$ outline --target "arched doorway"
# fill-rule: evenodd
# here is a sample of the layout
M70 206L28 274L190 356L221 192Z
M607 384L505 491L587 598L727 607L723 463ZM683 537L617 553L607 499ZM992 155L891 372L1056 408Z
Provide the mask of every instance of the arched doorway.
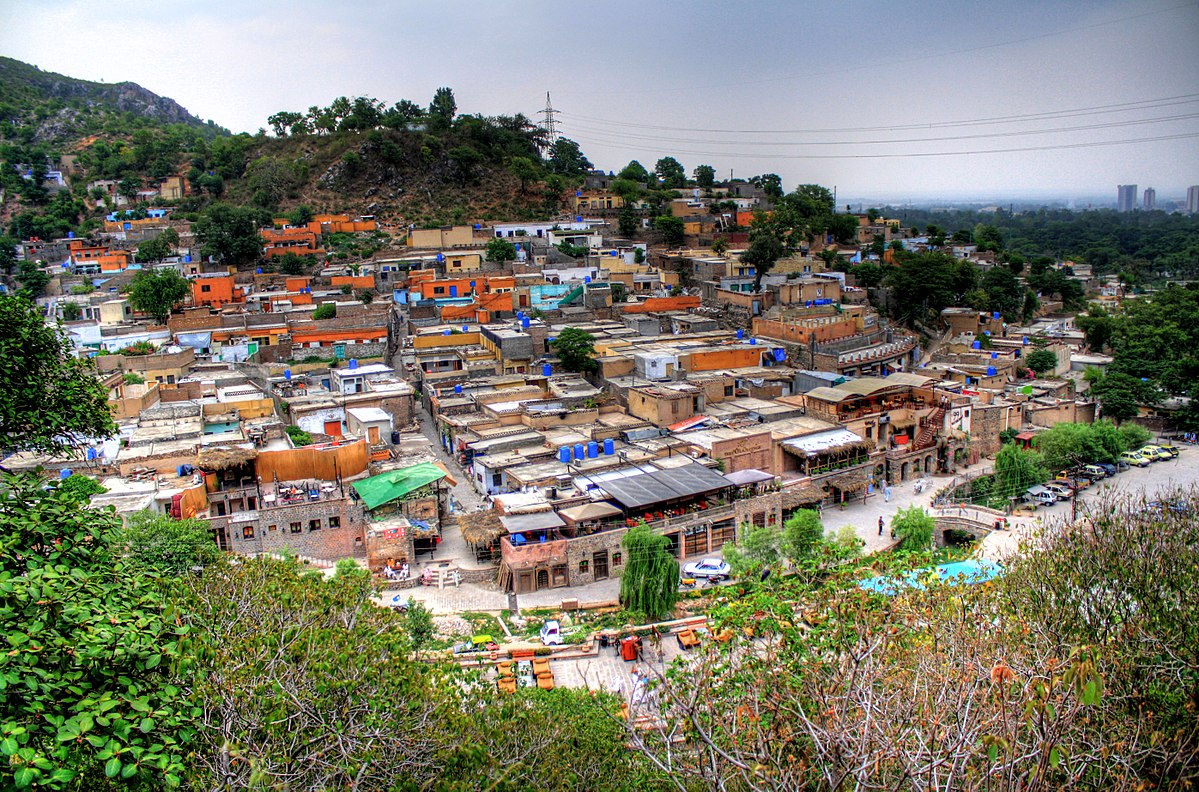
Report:
M901 465L900 476L900 481L906 481L909 476L909 463L904 461Z
M549 571L543 568L537 570L536 579L536 590L541 590L549 587Z

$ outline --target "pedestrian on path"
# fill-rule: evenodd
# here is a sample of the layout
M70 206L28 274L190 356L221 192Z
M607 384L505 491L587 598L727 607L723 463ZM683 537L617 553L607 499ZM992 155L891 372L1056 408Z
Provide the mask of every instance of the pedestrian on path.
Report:
M884 484L884 498L885 502L889 503L891 495L891 489L889 484Z
M878 535L882 536L884 532L884 519L881 515L878 519Z

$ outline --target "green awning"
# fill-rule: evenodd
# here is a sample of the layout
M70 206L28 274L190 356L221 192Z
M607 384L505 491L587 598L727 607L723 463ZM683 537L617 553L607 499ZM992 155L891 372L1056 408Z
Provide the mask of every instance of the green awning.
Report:
M353 483L354 488L362 498L368 510L401 498L417 489L446 477L446 471L432 463L422 463L413 466L381 474Z

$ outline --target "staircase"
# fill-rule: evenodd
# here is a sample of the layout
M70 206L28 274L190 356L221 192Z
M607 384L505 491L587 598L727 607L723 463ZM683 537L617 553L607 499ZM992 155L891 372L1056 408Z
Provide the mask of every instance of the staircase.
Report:
M581 297L584 291L584 285L579 285L568 293L559 301L558 306L560 308L566 307L570 305Z
M938 430L942 424L945 411L945 407L940 405L927 416L920 420L920 430L911 445L912 450L923 449L933 445Z

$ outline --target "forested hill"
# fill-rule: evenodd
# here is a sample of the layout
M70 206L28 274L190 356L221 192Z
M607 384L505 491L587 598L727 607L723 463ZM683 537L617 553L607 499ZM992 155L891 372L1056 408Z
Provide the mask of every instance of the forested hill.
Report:
M132 82L109 84L92 82L41 70L37 67L10 58L0 57L0 120L19 129L22 143L51 143L113 130L112 123L129 128L151 125L181 124L209 130L214 134L228 132L194 116L172 99L160 96Z

